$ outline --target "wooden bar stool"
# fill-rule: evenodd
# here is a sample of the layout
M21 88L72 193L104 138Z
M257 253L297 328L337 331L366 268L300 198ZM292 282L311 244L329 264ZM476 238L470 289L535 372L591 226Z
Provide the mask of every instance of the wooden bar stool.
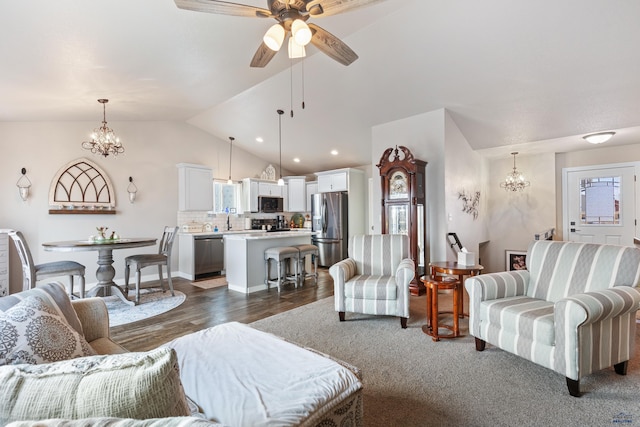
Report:
M462 283L454 277L448 276L437 276L429 278L424 276L420 279L426 287L426 295L427 325L422 327L423 332L431 336L434 341L438 341L442 338L454 338L460 336L459 323L462 294ZM453 290L452 311L439 311L438 292L441 290ZM453 325L439 323L439 314L453 314ZM440 334L439 328L445 328L451 331L449 334Z
M296 288L298 283L298 266L299 250L294 247L282 246L284 247L274 247L266 249L264 253L265 265L265 283L268 290L271 284L276 284L279 292L280 292L280 286L286 282L293 281ZM277 267L277 279L271 279L271 260L275 260ZM287 267L291 266L293 264L296 272L293 274L287 274Z

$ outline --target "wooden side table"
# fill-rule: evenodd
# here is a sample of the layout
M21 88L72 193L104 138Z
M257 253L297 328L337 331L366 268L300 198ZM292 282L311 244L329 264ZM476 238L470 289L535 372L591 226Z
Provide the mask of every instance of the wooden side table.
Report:
M446 261L444 262L434 262L429 264L431 271L431 277L433 278L446 275L458 276L461 286L461 290L459 294L459 313L460 317L464 317L464 301L463 294L464 276L474 276L479 274L484 268L481 264L469 265L464 265L451 261Z
M425 286L426 290L427 325L422 327L423 332L431 336L434 341L438 341L442 338L454 338L460 336L459 319L461 316L460 310L461 306L460 301L462 298L462 282L454 277L436 276L429 278L423 275L420 279ZM441 290L453 290L452 311L440 311L439 307L438 292ZM453 314L453 325L439 324L439 313L449 313ZM451 331L449 334L440 334L440 328L445 328Z

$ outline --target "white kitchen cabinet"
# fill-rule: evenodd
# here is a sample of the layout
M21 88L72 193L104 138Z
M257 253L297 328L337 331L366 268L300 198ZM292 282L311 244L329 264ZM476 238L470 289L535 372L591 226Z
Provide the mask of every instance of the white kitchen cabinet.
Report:
M318 193L318 186L317 181L313 181L311 182L307 182L306 185L306 210L309 212L313 211L312 210L312 204L311 199L312 201L312 195Z
M349 183L347 170L339 170L335 171L331 171L327 173L324 172L320 173L316 173L317 176L318 192L322 193L329 192L348 191L348 183Z
M258 196L282 197L283 197L283 187L278 185L277 183L259 181L258 184Z
M304 176L298 177L299 176L293 177L294 176L284 178L287 185L287 211L290 212L305 212L307 203L306 198L306 179Z
M178 184L179 202L178 211L211 211L213 208L213 176L211 168L201 165L181 163L177 165L178 171Z

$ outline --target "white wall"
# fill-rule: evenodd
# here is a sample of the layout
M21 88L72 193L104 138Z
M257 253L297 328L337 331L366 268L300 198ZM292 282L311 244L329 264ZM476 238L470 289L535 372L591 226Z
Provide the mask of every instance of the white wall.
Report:
M36 263L67 259L72 259L87 265L87 284L95 283L97 252L58 253L44 251L41 246L43 242L86 238L95 233L95 226L105 226L123 236L160 237L163 226L176 224L178 195L176 164L181 162L202 164L213 168L214 176L226 179L228 175L229 143L218 139L190 125L179 122L112 122L108 123L121 139L126 151L116 158L95 156L80 147L82 143L97 124L86 122L32 122L10 123L0 123L0 139L2 146L2 155L0 159L0 193L4 197L0 209L0 228L20 229L25 235ZM59 168L71 161L83 157L88 158L100 166L110 178L114 186L117 215L49 215L48 194L51 182ZM234 146L232 173L233 180L259 175L268 163ZM113 251L117 281L123 277L124 257L133 253L154 252L155 247ZM27 168L27 175L32 182L31 195L25 203L20 199L16 185L22 167ZM20 265L15 256L11 258L11 292L17 291L21 280ZM138 190L136 202L130 205L126 191L129 176L133 177ZM177 271L177 247L174 248L174 270Z
M556 190L555 179L555 155L551 153L527 156L518 154L516 158L517 170L521 172L532 184L521 192L507 192L499 186L513 167L513 156L492 160L489 167L488 198L488 233L490 242L487 247L487 254L482 261L486 272L505 271L505 250L519 250L526 251L529 243L533 240L535 234L556 226L555 211Z

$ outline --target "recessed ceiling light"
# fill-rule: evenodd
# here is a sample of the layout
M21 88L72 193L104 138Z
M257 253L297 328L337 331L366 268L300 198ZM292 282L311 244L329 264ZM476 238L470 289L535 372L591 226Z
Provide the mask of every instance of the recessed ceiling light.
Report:
M608 131L610 132L602 132L583 136L584 139L590 143L594 144L598 144L603 143L607 141L612 138L615 134L615 132Z
M293 161L297 163L301 162L300 161L300 159L298 158L294 158Z
M332 150L331 153L333 155L338 155L338 151L336 150Z
M262 137L256 137L256 140L258 143L262 143L264 141Z

